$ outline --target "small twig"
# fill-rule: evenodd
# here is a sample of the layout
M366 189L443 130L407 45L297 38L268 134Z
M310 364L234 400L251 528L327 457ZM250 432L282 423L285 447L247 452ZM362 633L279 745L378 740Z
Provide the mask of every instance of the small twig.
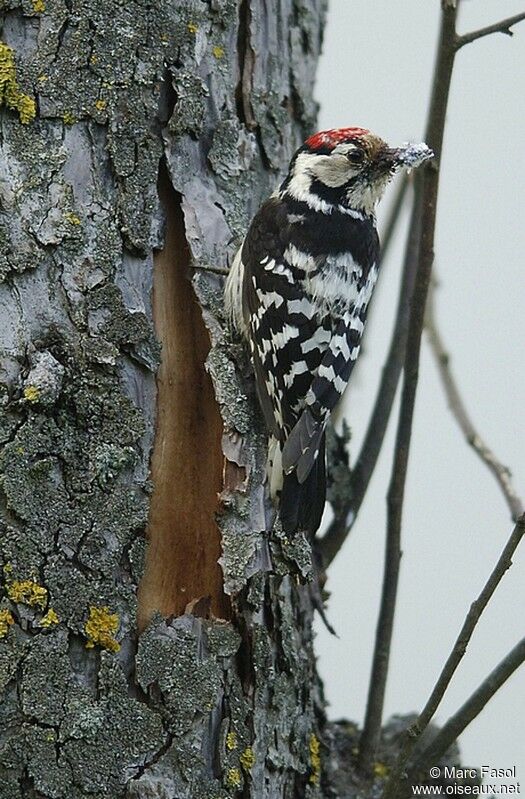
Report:
M416 174L412 211L395 322L389 349L382 372L381 380L363 444L352 471L347 499L333 520L319 545L325 569L331 563L341 548L353 527L373 474L384 439L404 360L411 298L417 265L417 246L419 235L420 204L418 199L420 182ZM395 197L383 236L381 259L383 263L402 210L410 181L406 175Z
M493 24L471 32L456 37L455 44L456 51L467 44L494 33L501 33L509 36L513 36L512 27L525 19L525 11Z
M512 564L512 558L525 533L525 514L518 520L494 568L477 599L472 603L457 639L426 704L415 723L409 727L405 735L405 739L395 768L386 786L383 799L394 799L398 794L397 792L404 768L411 755L417 740L432 719L454 674L466 651L469 642L482 614L506 572Z
M442 10L442 22L437 54L437 60L425 140L437 156L436 161L424 167L421 206L421 226L418 250L418 267L411 301L402 393L391 478L387 498L387 534L385 564L380 611L377 626L373 661L364 726L360 742L359 769L365 773L370 772L380 736L383 709L394 620L401 549L401 526L405 487L419 369L419 359L426 301L434 256L434 237L439 181L439 160L441 155L448 99L455 55L456 24L457 7L445 5Z
M525 638L523 638L506 656L489 675L456 713L450 717L426 748L416 754L410 768L412 774L422 773L429 766L438 762L453 743L466 728L479 714L498 690L525 661Z
M436 362L441 380L450 409L468 443L487 466L498 482L511 513L512 518L515 522L523 512L524 508L523 504L512 484L510 470L499 461L493 452L483 440L476 430L467 412L450 365L450 357L444 346L436 323L434 303L435 287L435 281L430 288L427 302L425 326L431 350Z
M468 644L476 626L483 612L505 573L512 564L512 558L525 533L525 516L521 516L518 520L511 535L486 583L477 599L472 603L462 628L451 653L445 664L434 689L428 701L414 726L413 730L417 735L426 727L433 716L466 650Z
M221 275L227 276L229 271L230 270L220 267L216 267L208 265L197 264L193 264L194 269L208 272L216 274Z

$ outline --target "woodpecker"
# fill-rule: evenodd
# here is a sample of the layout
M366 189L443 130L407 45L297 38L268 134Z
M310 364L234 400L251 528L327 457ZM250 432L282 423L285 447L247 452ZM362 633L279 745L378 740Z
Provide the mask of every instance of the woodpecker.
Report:
M267 479L271 496L278 507L283 528L289 535L301 530L313 535L319 526L326 499L325 427L346 387L359 352L368 306L379 271L379 243L374 210L390 180L399 169L416 167L434 155L425 144L413 144L391 149L382 139L362 127L325 130L310 136L292 157L287 177L255 215L226 279L225 306L233 326L247 340L253 363L258 397L269 433Z

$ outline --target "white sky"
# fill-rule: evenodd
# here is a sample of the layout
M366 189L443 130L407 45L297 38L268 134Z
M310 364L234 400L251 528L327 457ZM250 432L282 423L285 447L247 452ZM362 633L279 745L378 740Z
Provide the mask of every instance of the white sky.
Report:
M523 424L525 377L524 253L525 249L525 25L520 24L512 38L497 34L467 46L457 57L447 120L436 241L436 270L442 285L437 297L437 316L465 401L476 426L501 460L511 468L521 496L525 496L525 438ZM403 554L396 629L386 701L386 716L420 710L425 702L469 608L491 570L512 528L507 509L491 475L463 440L448 409L426 344L423 353L403 523ZM331 0L317 89L321 107L319 128L363 125L394 143L421 139L424 129L439 16L439 0L404 0L403 4L378 0ZM329 572L329 617L340 638L331 637L319 623L317 647L332 718L363 719L382 575L386 488L388 484L397 412L394 416L380 462L352 535ZM436 718L444 722L525 632L525 549L523 545L482 620ZM522 666L460 739L464 764L506 768L516 765L523 793L525 784L525 671ZM351 451L356 456L372 405L393 320L403 246L401 238L392 250L375 297L363 357L346 397L345 411L355 436ZM463 33L525 10L523 0L469 0L463 3L458 28Z

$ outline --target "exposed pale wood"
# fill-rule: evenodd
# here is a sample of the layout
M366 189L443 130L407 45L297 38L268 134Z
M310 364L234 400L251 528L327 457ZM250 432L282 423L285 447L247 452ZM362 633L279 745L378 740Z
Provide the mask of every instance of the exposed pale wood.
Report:
M166 215L166 245L154 258L153 314L157 336L162 344L162 360L157 377L158 402L155 440L151 462L151 473L155 488L151 499L148 530L149 544L145 573L139 591L139 623L143 627L156 609L164 615L181 615L189 603L201 597L211 597L211 613L218 617L230 618L230 605L222 587L222 572L217 562L221 552L219 531L215 519L222 482L223 460L221 446L222 424L211 382L203 366L209 349L209 339L191 283L190 261L179 198L169 186L166 177L160 180L160 192Z

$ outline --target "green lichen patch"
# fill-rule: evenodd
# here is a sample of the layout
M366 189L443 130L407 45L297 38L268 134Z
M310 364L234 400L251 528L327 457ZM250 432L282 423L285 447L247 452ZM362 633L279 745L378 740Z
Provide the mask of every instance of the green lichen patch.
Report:
M19 518L28 521L38 518L40 527L50 532L58 530L59 518L64 520L71 516L67 492L64 482L64 475L61 461L55 455L48 454L57 448L60 431L54 420L44 417L34 417L20 427L13 441L5 447L0 457L0 470L3 474L2 488L9 506Z
M2 728L1 723L1 717L2 709L8 705L7 698L9 687L20 673L19 669L24 657L29 649L30 643L30 636L16 624L10 625L8 635L0 641L0 696L2 696L2 701L0 701L0 728ZM18 695L14 706L18 707ZM10 708L10 712L14 713L14 708Z
M239 633L231 623L218 622L206 626L206 632L207 644L210 652L215 656L219 658L233 658L238 652L242 642Z
M208 155L208 160L215 173L226 180L247 173L256 154L256 139L254 133L249 133L241 126L236 118L232 118L221 121L214 130L212 146Z
M63 365L52 356L50 352L45 351L35 353L32 358L31 369L24 384L23 396L25 401L33 405L42 404L49 407L57 400L61 390L63 378L65 370Z
M160 716L144 704L130 697L125 676L121 668L110 654L103 652L101 658L101 667L99 675L99 697L96 703L77 693L77 717L91 718L92 726L76 727L75 735L64 740L62 747L63 757L75 771L75 782L81 795L101 794L102 796L121 797L123 793L123 785L139 775L142 765L153 758L165 746L167 737Z
M26 715L45 725L57 725L61 722L64 712L64 703L70 677L70 666L67 654L67 633L63 630L56 630L50 634L34 636L31 640L28 652L23 661L21 682L20 686L22 710Z
M87 304L90 328L92 333L119 347L128 351L130 355L140 362L153 369L159 364L160 348L154 336L151 324L142 311L130 312L125 304L121 293L115 285L110 284L92 291L89 296Z
M219 698L221 671L219 664L213 657L203 655L203 644L206 640L205 623L186 617L182 617L169 624L159 618L153 620L140 638L137 656L137 674L140 685L154 697L161 691L163 698L163 704L169 711L169 724L174 735L181 735L190 728L197 713L205 718L214 708Z
M173 82L177 97L172 116L169 121L169 130L175 135L190 132L197 136L201 133L206 117L206 108L209 91L207 86L199 76L181 69L173 77Z
M39 795L56 799L76 799L78 795L74 787L68 790L66 786L73 786L74 781L73 770L70 764L62 757L57 757L58 743L56 730L27 724L23 727L24 737L25 759L27 763L27 770Z

